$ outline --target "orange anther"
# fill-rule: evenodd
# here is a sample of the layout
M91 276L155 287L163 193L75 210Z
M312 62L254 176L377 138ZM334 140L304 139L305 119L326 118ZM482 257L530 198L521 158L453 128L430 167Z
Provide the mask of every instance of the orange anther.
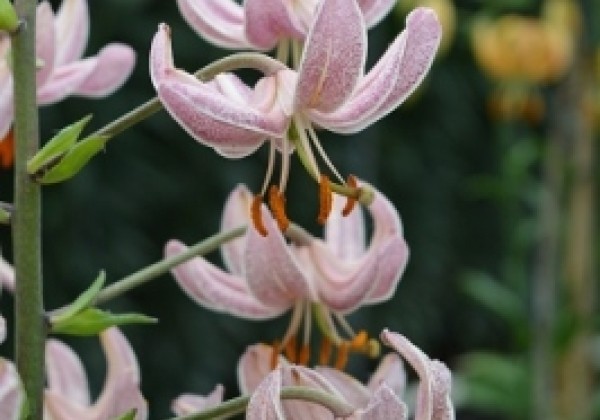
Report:
M321 175L319 186L319 213L317 218L318 224L324 224L326 221L331 211L332 207L332 201L333 199L331 187L329 179L326 175Z
M285 209L285 199L279 191L278 186L272 185L269 190L269 206L274 217L277 222L279 227L281 231L285 232L289 226L290 223L287 217Z
M369 341L367 332L363 330L364 331L361 331L354 337L350 343L350 348L353 350L360 350L365 348Z
M281 351L281 346L279 341L275 340L273 343L272 348L270 364L271 370L272 370L276 369L279 361L279 355Z
M298 359L297 348L297 343L296 336L292 336L287 343L284 350L285 355L288 360L292 363L296 363Z
M332 349L332 345L330 340L326 337L325 336L321 342L319 357L319 364L324 366L328 365L331 357Z
M310 358L310 349L309 345L305 344L301 347L299 358L298 360L298 364L303 366L307 366Z
M262 236L266 237L269 233L263 223L262 217L261 206L263 198L262 195L256 195L252 202L250 211L253 224L256 229Z
M13 163L14 159L14 136L13 131L11 128L6 135L0 142L0 166L6 169L11 167Z
M342 215L345 217L349 215L352 211L355 206L357 201L356 198L351 197L347 197L347 200L345 205L342 211ZM358 188L357 178L352 175L349 175L346 181L347 185L351 187L352 188Z
M339 370L343 370L347 364L348 363L349 347L350 347L348 342L343 342L338 346L337 351L337 356L334 367Z

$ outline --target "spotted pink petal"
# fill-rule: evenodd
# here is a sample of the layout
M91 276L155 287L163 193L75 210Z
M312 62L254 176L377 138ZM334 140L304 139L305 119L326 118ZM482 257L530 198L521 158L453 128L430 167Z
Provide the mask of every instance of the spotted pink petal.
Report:
M200 257L190 260L174 268L172 272L179 285L194 301L207 308L251 319L268 319L278 316L289 308L289 304L283 303L279 306L267 306L255 298L250 292L244 278L226 273ZM167 245L165 251L166 257L176 255L188 249L178 241L170 241Z
M374 392L384 384L388 387L398 396L404 395L407 380L404 366L399 356L395 353L389 353L383 357L375 371L370 378L367 386L370 391Z
M56 43L55 66L67 64L77 60L82 57L86 47L89 35L89 28L90 24L89 17L88 5L86 0L63 0L59 9L54 23Z
M178 416L183 416L188 415L212 408L218 405L223 401L224 391L224 387L221 385L217 385L213 391L206 396L190 394L182 394L173 401L171 408L174 413Z
M76 95L95 98L107 96L123 85L123 84L129 77L133 69L135 62L135 51L130 47L123 44L114 43L106 46L101 50L96 57L96 66L92 72L74 92Z
M246 241L247 241L244 258L245 276L247 280L249 290L261 302L267 305L278 307L290 307L297 301L303 299L315 299L314 286L299 266L266 206L262 205L261 209L263 222L269 234L264 238L253 226L248 229Z
M315 371L330 383L341 395L345 401L349 402L353 407L366 407L371 397L369 389L360 382L351 376L337 369L323 366L315 366Z
M329 381L317 372L303 366L295 365L281 366L283 386L298 386L316 389L320 390L340 399L344 399L338 391ZM330 410L322 406L304 401L290 400L285 400L281 402L286 419L303 420L314 420L312 419L334 420L334 415Z
M177 0L178 7L184 18L191 27L201 36L210 42L220 47L236 49L245 49L251 47L245 36L244 27L245 21L243 8L233 0Z
M443 363L433 359L430 364L433 378L433 407L432 420L454 420L455 416L453 405L450 397L451 387L451 374L449 369Z
M346 198L334 194L332 209L330 215L327 220L324 233L325 241L329 249L339 258L344 261L351 261L361 257L365 251L365 224L363 211L361 206L356 206L348 216L342 216L342 210L346 202Z
M302 27L289 1L275 0L245 0L244 6L246 27L245 32L248 40L255 48L263 50L269 50L275 47L280 40L284 38L303 38Z
M246 413L246 419L251 420L285 420L285 416L283 410L280 399L280 393L282 386L282 374L280 369L275 369L265 377L265 378L256 389L252 395L249 402Z
M388 386L384 385L375 392L366 408L358 410L350 419L363 420L379 420L383 419L408 420L408 410L406 406Z
M352 93L363 70L366 57L366 30L361 12L355 1L341 0L322 0L317 9L313 24L307 36L303 54L298 73L298 80L295 96L295 109L312 108L322 112L332 112L347 100Z
M287 128L288 121L277 105L277 85L273 82L264 82L260 84L262 98L258 101L260 108L246 100L239 93L239 88L231 86L234 94L229 90L225 90L217 83L203 83L185 72L175 69L173 65L169 29L163 23L154 38L151 50L151 76L160 100L171 115L189 134L200 142L213 148L218 152L228 157L235 158L245 156L253 152L262 144L266 137L281 137Z
M89 389L86 375L82 364L80 360L70 347L59 341L54 339L49 339L46 344L45 354L46 360L47 390L53 393L60 395L74 403L87 407L90 403Z
M50 77L42 85L38 85L37 96L37 100L40 105L46 105L58 102L73 94L79 86L83 84L91 75L96 67L97 63L97 59L93 58L88 58L55 68Z
M50 3L44 0L37 6L36 13L36 58L41 61L42 67L36 72L36 82L38 87L44 84L54 71L55 63L55 47L56 43L55 38L54 15Z
M21 419L21 410L25 400L25 394L22 388L19 376L15 366L13 363L5 359L0 358L0 418L8 420L17 420Z
M240 184L231 192L225 204L221 224L221 231L228 231L243 226L247 226L250 221L250 209L253 197L245 185ZM243 257L246 246L246 234L241 237L227 242L221 246L221 253L225 265L232 274L240 276L243 275Z
M271 364L273 353L273 348L265 344L256 344L248 347L239 360L237 369L238 383L241 393L244 395L252 394L269 373L273 370ZM288 365L287 359L280 355L278 357L278 366Z

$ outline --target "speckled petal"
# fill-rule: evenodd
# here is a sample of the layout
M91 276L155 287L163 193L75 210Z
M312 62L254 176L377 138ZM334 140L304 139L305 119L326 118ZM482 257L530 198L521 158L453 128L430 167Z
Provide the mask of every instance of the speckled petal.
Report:
M273 348L265 344L255 344L248 347L239 360L237 370L238 383L242 395L252 394L268 374L273 370L271 364L273 353ZM282 356L278 354L278 366L289 365L288 361Z
M394 6L396 4L396 0L358 0L358 4L363 14L366 25L370 28L378 24L390 11Z
M25 401L25 394L20 381L18 373L14 364L6 359L0 358L0 418L7 420L17 420L21 419L21 409Z
M251 420L285 420L280 399L280 393L282 385L282 375L280 369L276 369L271 372L260 384L252 395L249 402L246 413L246 419Z
M364 409L358 410L350 420L381 420L385 419L404 420L408 419L408 410L406 406L394 393L391 389L384 385L383 384L374 394L368 406Z
M318 7L313 24L307 37L299 70L298 82L294 101L296 109L313 108L322 112L331 112L343 104L352 93L361 75L365 64L367 39L363 17L355 1L341 0L323 0Z
M269 50L275 47L280 40L284 38L302 38L304 35L300 28L299 22L287 2L280 0L245 0L244 6L245 18L245 31L247 39L256 49Z

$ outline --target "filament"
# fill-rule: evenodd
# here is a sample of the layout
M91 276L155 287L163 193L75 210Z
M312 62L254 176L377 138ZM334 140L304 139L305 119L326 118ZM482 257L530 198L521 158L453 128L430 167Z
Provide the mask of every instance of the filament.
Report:
M320 156L334 175L335 175L339 182L343 184L344 180L332 163L322 147L314 129L312 125L308 125L307 130L313 143L317 149Z

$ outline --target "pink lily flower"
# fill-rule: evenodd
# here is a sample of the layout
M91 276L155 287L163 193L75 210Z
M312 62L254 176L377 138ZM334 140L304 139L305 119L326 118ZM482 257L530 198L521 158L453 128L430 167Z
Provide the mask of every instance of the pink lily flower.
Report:
M139 367L133 351L125 337L118 329L113 327L101 333L99 337L107 359L107 374L103 390L94 404L90 403L89 389L85 373L80 360L70 348L58 340L52 339L47 342L46 353L47 388L45 392L45 418L51 420L103 420L117 418L132 409L137 409L135 420L143 420L147 418L148 414L147 404L142 395L139 387L140 381Z
M106 46L95 56L82 59L89 35L89 16L87 0L63 0L58 12L54 14L48 1L42 1L37 7L36 36L36 52L40 67L37 73L37 99L40 106L56 103L71 95L95 98L107 96L121 86L130 75L135 62L135 53L131 47L118 43L112 43ZM11 126L13 118L13 88L12 73L7 59L10 49L10 42L8 35L0 35L0 138L4 138Z
M269 50L285 39L294 39L302 41L308 32L318 6L319 0L304 0L300 1L280 0L245 0L242 6L233 0L177 0L180 11L187 22L198 34L210 42L221 47L235 49L246 49ZM357 3L367 27L373 27L389 12L397 0L358 0Z
M322 0L315 9L314 18L307 35L301 60L297 71L285 68L272 74L265 74L254 87L249 87L233 74L223 74L208 83L202 82L186 72L175 68L172 54L170 32L166 25L161 25L152 42L150 64L151 78L160 99L166 109L192 137L227 157L238 158L251 154L267 139L271 139L271 156L267 178L261 192L264 196L270 176L276 147L281 151L282 166L279 190L284 191L288 177L290 152L296 148L309 172L316 180L322 179L312 149L317 150L337 178L344 182L326 156L314 130L313 125L341 133L356 133L391 112L413 92L423 79L431 65L440 41L441 28L434 10L427 8L417 8L407 16L406 28L391 45L376 65L365 75L365 61L367 49L366 28L362 12L355 0Z
M354 407L355 411L349 418L354 419L369 420L408 419L408 409L401 399L406 385L406 375L399 357L394 353L386 355L366 386L343 372L332 368L319 366L312 370L299 366L290 365L284 360L280 360L279 367L272 371L266 369L271 353L267 345L251 346L241 359L238 369L238 376L242 391L252 395L248 408L248 418L264 418L297 420L335 418L332 414L323 408L311 403L296 401L280 400L281 387L296 385L314 387L340 398ZM454 411L450 397L451 375L447 367L439 361L431 360L419 349L399 334L384 330L381 336L383 342L390 346L404 358L416 372L420 381L415 407L415 420L454 420Z
M332 214L325 226L325 240L318 239L303 231L298 233L295 242L288 244L264 204L260 210L270 235L264 237L255 229L249 228L244 236L222 246L222 255L229 273L220 269L201 257L194 258L171 270L181 288L195 301L206 308L240 317L259 320L274 318L293 308L292 320L282 343L283 347L293 342L304 318L304 348L308 348L310 332L311 311L315 310L319 328L328 339L338 346L351 343L338 336L333 319L346 326L343 316L363 306L385 301L393 295L408 260L408 248L403 236L401 221L392 204L380 193L375 190L373 203L367 208L373 220L373 232L369 245L365 247L365 228L362 212L359 207L347 217L341 217L342 197L334 196ZM231 194L225 206L221 229L226 230L251 223L248 210L253 197L245 187L239 185ZM166 246L166 256L176 255L187 248L181 243L172 239ZM355 344L356 350L368 353L367 343ZM351 339L356 338L356 334L349 332Z

